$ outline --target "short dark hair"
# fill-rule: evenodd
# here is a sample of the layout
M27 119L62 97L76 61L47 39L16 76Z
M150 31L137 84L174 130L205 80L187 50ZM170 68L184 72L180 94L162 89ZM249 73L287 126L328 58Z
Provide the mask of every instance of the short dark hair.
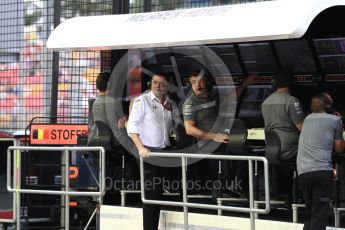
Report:
M187 75L190 82L191 78L192 77L197 77L201 76L201 78L207 80L209 77L208 72L204 70L198 70L200 71L193 70L195 71L190 71L192 72L188 73L188 75ZM203 72L203 74L199 74L202 72Z
M188 76L189 78L193 76L200 76L200 75L204 77L209 77L210 75L210 74L207 69L194 69L188 73ZM201 73L203 74L200 74Z
M102 92L106 91L108 82L110 78L110 73L108 72L102 72L97 76L96 83L96 88L101 92Z
M155 72L157 73L153 73L153 74L149 80L147 82L147 89L150 90L151 90L152 82L152 81L155 76L159 76L164 78L168 83L169 81L170 80L168 75L163 72Z
M162 72L156 72L158 73L154 73L152 76L151 80L150 80L151 82L154 76L158 76L162 77L167 81L169 82L169 77L166 73Z
M286 87L291 87L293 84L294 76L292 70L288 68L282 68L277 70L274 76L275 83L275 87L277 88Z

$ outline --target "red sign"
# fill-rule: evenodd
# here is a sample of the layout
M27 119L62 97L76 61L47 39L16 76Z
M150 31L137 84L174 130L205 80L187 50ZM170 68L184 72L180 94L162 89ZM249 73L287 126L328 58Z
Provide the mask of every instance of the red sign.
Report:
M86 135L88 132L88 124L32 124L30 132L30 143L33 145L77 145L77 135Z

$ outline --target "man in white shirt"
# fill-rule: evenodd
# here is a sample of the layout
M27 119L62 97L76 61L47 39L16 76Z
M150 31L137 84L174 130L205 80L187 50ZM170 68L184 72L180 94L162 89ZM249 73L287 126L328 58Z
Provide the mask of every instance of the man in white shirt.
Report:
M152 77L151 84L151 92L142 94L134 101L128 122L127 131L135 144L141 157L147 159L150 155L150 151L160 151L164 150L170 145L169 136L170 132L179 122L179 115L177 105L168 96L168 78L163 74L156 74ZM158 166L159 162L152 160L148 163L145 163L145 194L147 199L161 200L163 189L162 180L160 179L164 173L164 168ZM160 205L155 205L143 204L143 218L144 230L153 230L158 228L160 209ZM150 180L153 183L146 183Z

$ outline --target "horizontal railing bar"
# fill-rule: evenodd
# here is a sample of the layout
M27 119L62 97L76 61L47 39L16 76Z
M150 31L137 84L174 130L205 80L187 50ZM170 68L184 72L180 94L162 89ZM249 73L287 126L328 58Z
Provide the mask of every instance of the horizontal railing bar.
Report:
M60 147L40 146L11 146L7 149L10 150L44 150L61 151L65 150L76 151L100 151L103 149L104 151L104 148L100 146L84 147L77 147L73 146L69 147L68 146Z
M188 203L180 202L169 201L149 200L143 199L143 202L149 204L163 205L172 206L185 206L189 208L196 208L207 209L218 210L220 209L226 211L242 212L247 213L254 212L260 214L266 214L268 210L264 209L260 209L252 208L254 209L249 208L245 208L229 206L224 206L212 205L206 204L192 203L186 202Z
M84 192L66 191L47 190L41 190L23 189L7 189L11 192L16 192L30 194L35 194L54 195L62 195L81 196L98 196L102 195L102 192Z
M256 161L260 161L268 163L267 159L265 157L253 156L242 156L226 155L228 156L222 155L202 154L179 153L164 153L152 152L151 151L150 156L155 157L160 157L175 158L179 158L183 157L187 158L206 159L228 160L247 160L245 161L251 160Z

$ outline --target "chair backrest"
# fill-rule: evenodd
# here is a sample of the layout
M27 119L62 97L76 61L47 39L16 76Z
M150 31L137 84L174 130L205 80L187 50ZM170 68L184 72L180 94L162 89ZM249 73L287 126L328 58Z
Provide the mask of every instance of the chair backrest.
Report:
M226 152L230 152L229 153L241 155L248 154L248 152L245 144L246 142L247 137L248 133L245 123L240 119L239 118L235 118L230 129L230 137L228 145L226 147Z
M281 144L280 139L278 135L275 131L267 129L265 131L265 137L266 147L265 156L269 162L269 163L274 164L281 164L283 163L280 158L280 152Z
M114 136L112 131L108 126L108 125L101 121L95 121L95 125L94 130L91 131L90 136L89 146L101 146L107 151L113 151L115 146L116 147L119 143Z

